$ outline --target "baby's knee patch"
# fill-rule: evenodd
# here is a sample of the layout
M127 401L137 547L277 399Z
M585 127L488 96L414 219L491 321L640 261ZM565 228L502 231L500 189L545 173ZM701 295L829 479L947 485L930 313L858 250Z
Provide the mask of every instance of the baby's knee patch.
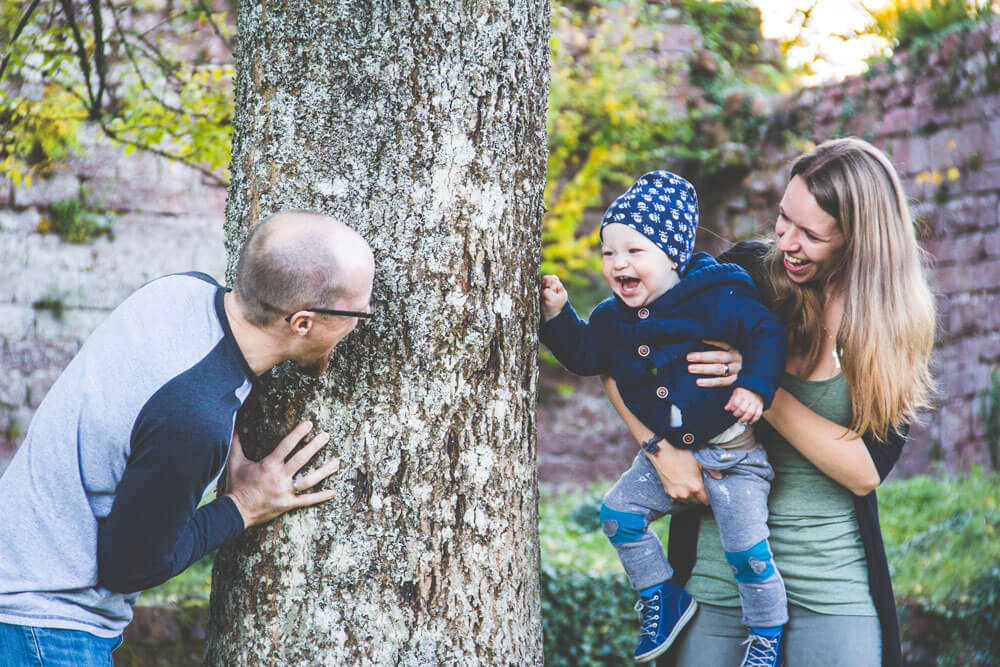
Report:
M609 539L611 543L617 545L632 542L641 538L645 531L645 517L639 513L623 512L609 508L606 504L602 504L600 510L600 519L604 533Z
M775 570L768 541L765 539L746 550L731 552L725 552L725 557L731 568L737 583L760 583L774 575Z

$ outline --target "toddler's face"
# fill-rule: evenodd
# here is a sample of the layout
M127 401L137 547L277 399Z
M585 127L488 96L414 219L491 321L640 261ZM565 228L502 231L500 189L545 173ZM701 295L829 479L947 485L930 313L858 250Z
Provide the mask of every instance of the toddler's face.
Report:
M602 235L602 275L615 294L629 307L636 308L650 304L680 280L673 263L661 249L641 233L620 223L613 223L604 228Z

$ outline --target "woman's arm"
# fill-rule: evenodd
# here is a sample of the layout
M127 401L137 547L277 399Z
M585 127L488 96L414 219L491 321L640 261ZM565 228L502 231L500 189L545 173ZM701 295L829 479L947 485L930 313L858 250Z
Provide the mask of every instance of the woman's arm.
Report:
M660 449L655 456L644 452L656 470L668 495L683 502L695 501L708 505L708 500L704 487L701 468L694 458L690 451L677 449L664 439L659 442ZM625 405L620 395L615 380L607 376L601 376L605 391L612 404L638 442L642 442L653 436L654 432L644 425Z
M867 495L881 483L882 478L863 439L856 432L837 424L815 413L782 388L776 392L771 406L763 415L773 428L807 459L825 474L858 496Z
M861 496L866 495L876 488L886 476L898 457L905 439L905 432L892 432L888 443L866 442L854 432L830 421L815 413L780 387L775 394L771 408L763 413L764 418L806 458L825 474L855 494ZM696 380L700 386L724 386L732 383L735 377L717 377L721 366L729 363L731 373L736 374L741 367L742 358L739 352L722 342L704 341L724 349L688 354L689 372L707 376ZM872 458L879 454L877 464Z

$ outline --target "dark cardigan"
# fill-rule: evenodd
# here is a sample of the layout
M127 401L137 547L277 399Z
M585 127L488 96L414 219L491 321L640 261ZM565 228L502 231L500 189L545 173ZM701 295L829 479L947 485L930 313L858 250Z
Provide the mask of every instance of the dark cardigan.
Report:
M887 560L879 522L876 491L863 496L856 496L854 500L859 530L867 561L870 593L881 625L882 641L882 667L901 667L902 661L898 621ZM668 547L668 558L675 571L675 581L683 585L689 579L695 560L700 511L675 514L671 519ZM761 293L766 304L771 300L768 277L762 261L768 245L761 243L741 242L719 257L719 261L738 264L750 274ZM869 433L862 437L881 479L885 479L897 461L906 442L907 428L903 427L890 433L886 442L880 442ZM762 419L757 425L757 429L771 429Z
M581 321L568 301L560 313L540 326L541 339L565 368L578 375L609 374L616 382L625 406L653 431L679 448L698 449L738 421L725 407L734 389L740 387L759 394L767 408L777 390L784 367L787 333L776 316L760 302L750 275L734 264L721 264L706 253L696 253L680 281L644 308L627 307L616 295L601 302L592 312L588 322ZM733 387L707 388L697 386L696 377L688 372L687 353L713 348L702 343L703 339L728 342L743 353L743 364ZM671 425L669 403L683 412L683 426Z

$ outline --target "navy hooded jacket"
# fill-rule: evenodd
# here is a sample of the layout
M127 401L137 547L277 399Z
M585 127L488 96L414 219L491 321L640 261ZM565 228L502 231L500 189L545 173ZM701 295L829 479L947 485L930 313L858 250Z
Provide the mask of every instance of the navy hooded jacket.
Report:
M786 333L778 318L761 304L750 276L736 264L720 264L707 253L696 253L681 281L645 308L630 308L614 296L596 306L587 322L581 321L569 302L557 316L541 325L541 339L565 367L577 375L608 374L615 379L626 406L648 427L677 448L698 449L737 421L724 407L735 387L743 387L761 396L767 409L778 386L785 361ZM698 387L695 376L688 372L687 353L711 349L702 340L723 340L742 352L743 364L734 386L717 388ZM676 405L683 414L683 426L670 426L670 404Z

